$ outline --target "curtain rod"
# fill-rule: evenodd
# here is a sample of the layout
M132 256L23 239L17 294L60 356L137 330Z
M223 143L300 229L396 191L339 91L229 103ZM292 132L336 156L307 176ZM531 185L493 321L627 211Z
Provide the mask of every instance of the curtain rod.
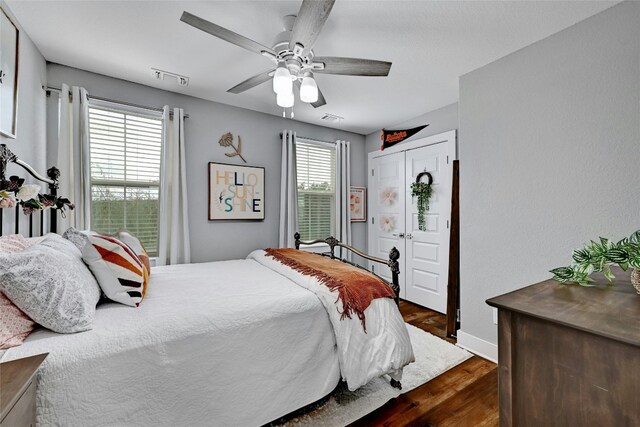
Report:
M89 95L89 97L97 100L115 103L137 108L140 108L153 111L163 111L163 108L158 108L150 107L132 103L115 100L106 98ZM61 93L63 91L59 88L48 86L42 86L43 90L45 90L48 96L50 96L50 93L53 92ZM184 114L184 118L189 118L189 114ZM69 93L70 98L72 96L71 91ZM170 113L173 114L173 112Z
M300 136L296 135L296 138L298 138L306 140L317 143L328 144L336 145L335 144L337 143L334 141L326 141L320 140L313 138L306 137L304 136ZM283 136L283 134L281 131L279 134L280 138L284 137Z

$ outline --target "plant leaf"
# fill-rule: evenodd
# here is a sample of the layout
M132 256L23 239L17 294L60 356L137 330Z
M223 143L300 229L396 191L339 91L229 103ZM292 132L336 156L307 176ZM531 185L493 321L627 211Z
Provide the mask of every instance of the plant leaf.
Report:
M560 267L549 271L553 274L554 274L554 280L560 281L561 282L565 282L572 279L574 275L574 270L570 267Z
M572 257L575 262L580 264L583 263L589 263L591 259L591 256L589 252L585 249L578 249L580 250L575 250Z
M614 279L615 279L615 275L613 274L609 265L607 265L603 270L603 272L602 272L605 278L610 282Z
M238 144L237 151L240 155L241 151L241 138L239 134L238 137Z

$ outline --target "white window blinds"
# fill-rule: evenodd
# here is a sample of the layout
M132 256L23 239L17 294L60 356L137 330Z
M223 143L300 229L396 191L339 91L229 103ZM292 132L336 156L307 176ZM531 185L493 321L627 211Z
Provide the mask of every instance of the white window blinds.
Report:
M324 239L335 234L336 153L335 147L306 141L298 138L296 142L296 156L298 203L298 225L302 240Z
M125 107L119 109L117 105L108 107L100 103L90 105L89 114L91 184L91 217L92 228L98 232L112 234L124 228L140 239L150 256L158 255L158 225L160 170L162 139L162 126L161 113L156 114L152 111L130 111Z

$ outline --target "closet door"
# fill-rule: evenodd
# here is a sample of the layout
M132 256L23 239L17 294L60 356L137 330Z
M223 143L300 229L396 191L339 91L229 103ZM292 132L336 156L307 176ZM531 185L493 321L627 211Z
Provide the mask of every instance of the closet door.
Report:
M451 204L451 165L455 152L454 141L448 141L406 151L406 184L405 188L406 200L406 248L405 267L402 271L406 278L406 299L439 312L446 313L450 234L449 227ZM411 183L415 182L417 175L422 172L428 172L433 176L432 195L426 215L426 231L419 230L417 198L411 196ZM422 180L427 180L425 175Z
M404 262L405 252L404 248L405 214L405 156L403 152L393 154L383 155L372 159L369 166L369 184L368 205L370 216L368 232L369 240L369 254L379 257L386 260L390 251L394 246L399 250L401 271L399 283L401 291L399 297L405 299L404 282ZM375 273L391 282L391 273L388 267L378 263L371 263Z

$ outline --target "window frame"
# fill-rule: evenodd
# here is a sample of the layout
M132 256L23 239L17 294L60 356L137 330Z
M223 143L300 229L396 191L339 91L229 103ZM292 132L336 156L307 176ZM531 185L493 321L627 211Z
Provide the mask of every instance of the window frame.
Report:
M300 190L298 189L299 183L297 179L298 175L298 144L313 145L327 149L331 149L333 151L332 155L333 159L333 190L330 192L314 192L320 194L330 195L332 200L332 205L330 211L330 226L329 235L325 237L317 237L317 239L323 239L330 236L334 236L338 228L336 210L338 199L337 191L338 181L337 148L335 142L324 141L301 137L296 137L295 141L296 147L296 190L297 198L296 202L298 207L300 203ZM323 251L327 245L325 244L318 244L306 247L307 249L317 251ZM298 230L300 228L300 212L298 208ZM306 236L302 236L302 240L306 240ZM313 194L313 191L308 191L309 194ZM308 240L316 240L316 238L312 238Z
M164 116L162 110L141 107L97 98L93 98L89 96L88 103L89 121L87 125L87 133L89 138L88 145L89 152L87 156L89 171L89 191L91 199L89 201L89 213L92 223L94 218L93 203L93 186L117 187L121 187L125 193L127 188L144 188L153 189L157 188L158 194L157 200L158 206L157 231L155 236L156 248L159 246L161 195L162 178L161 174L165 142ZM143 182L113 179L94 179L91 168L92 163L91 150L91 108L114 113L134 116L146 119L158 120L161 126L160 135L160 161L158 167L158 178L157 185ZM157 251L149 251L150 258L155 259L158 255ZM126 220L121 227L125 228Z

